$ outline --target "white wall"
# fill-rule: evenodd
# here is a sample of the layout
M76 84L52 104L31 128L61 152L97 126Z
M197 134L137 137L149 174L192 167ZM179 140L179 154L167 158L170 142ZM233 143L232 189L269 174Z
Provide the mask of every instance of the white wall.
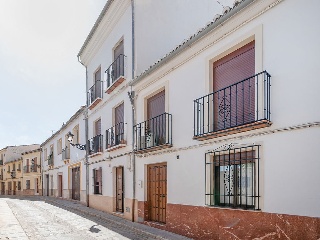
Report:
M247 36L256 29L262 29L262 65L263 69L268 71L271 75L271 116L272 126L261 130L255 130L233 136L237 137L259 132L279 129L319 121L320 115L317 104L320 100L318 92L320 88L320 83L317 79L317 70L320 66L318 59L320 51L319 41L320 35L320 28L315 27L315 23L320 22L320 17L315 6L319 6L319 2L313 1L307 4L301 1L284 1L230 34L178 68L162 77L149 87L142 87L142 82L135 87L139 94L137 101L137 121L143 121L143 97L154 91L155 86L169 82L167 94L169 94L169 111L173 116L173 148L193 146L203 143L192 139L193 135L193 100L207 94L207 86L210 79L206 67L207 62L220 54L221 50L231 48L233 44ZM320 195L317 191L320 178L318 171L320 166L317 148L320 142L320 132L319 127L313 127L268 134L260 136L232 139L233 135L214 139L222 142L191 150L180 151L170 154L155 155L144 158L137 158L137 180L142 179L146 180L143 170L146 164L158 162L168 162L168 203L198 205L203 206L205 202L204 155L207 150L212 150L226 143L236 142L240 144L259 142L262 146L261 160L263 169L261 173L261 179L262 211L270 212L320 217ZM145 188L138 188L137 195L139 200L146 200ZM183 57L181 56L167 64L171 68L182 61ZM150 82L158 78L157 73L153 73L143 81ZM176 154L180 154L180 160L176 159ZM193 52L192 48L186 51Z
M204 27L208 22L212 21L216 14L222 14L223 7L216 1L208 0L201 0L201 4L199 4L199 0L163 0L159 1L147 0L136 0L135 15L136 62L136 75L140 74L156 61L172 50L185 39L187 39L192 34L196 33L199 29ZM233 2L232 0L224 0L219 2L224 6L232 6Z

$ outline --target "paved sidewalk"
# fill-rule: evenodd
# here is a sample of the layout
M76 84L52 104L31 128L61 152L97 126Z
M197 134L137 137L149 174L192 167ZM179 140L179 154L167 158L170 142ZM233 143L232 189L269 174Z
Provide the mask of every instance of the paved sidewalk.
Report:
M29 239L18 221L12 211L9 207L6 201L0 198L0 239L18 239L25 240Z
M38 196L26 197L0 196L0 240L5 239L74 239L78 240L83 239L137 239L141 240L162 239L183 240L188 238L162 230L154 228L138 223L132 222L114 215L110 214L91 208L89 208L76 201L72 201L55 198Z
M161 239L180 240L184 240L191 239L186 237L182 236L166 231L148 226L143 224L130 221L120 217L91 208L89 208L82 204L76 201L73 201L55 198L47 197L42 197L47 201L62 206L66 207L67 209L77 211L87 215L91 215L92 216L103 220L110 224L110 223L114 224L119 225L125 228L130 228L135 231L137 231L149 235L151 239Z

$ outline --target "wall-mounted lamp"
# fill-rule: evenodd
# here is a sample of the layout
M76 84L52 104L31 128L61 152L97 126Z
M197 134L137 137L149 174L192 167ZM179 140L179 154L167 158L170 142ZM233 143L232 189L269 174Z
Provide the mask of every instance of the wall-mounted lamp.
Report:
M84 143L84 145L76 143L76 144L73 143L73 139L74 135L69 131L67 135L68 138L67 139L71 146L72 145L74 147L75 147L81 150L86 150L86 146Z

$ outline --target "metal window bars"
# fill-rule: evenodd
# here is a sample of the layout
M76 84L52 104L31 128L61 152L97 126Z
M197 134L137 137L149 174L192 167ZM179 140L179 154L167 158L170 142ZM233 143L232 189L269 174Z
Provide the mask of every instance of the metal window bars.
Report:
M89 155L90 155L104 151L103 150L103 135L99 134L101 135L98 135L88 140L89 151Z
M122 54L120 54L108 68L105 72L107 74L107 78L106 80L107 84L107 88L108 88L121 77L124 77L125 75L125 66L126 56Z
M125 143L124 136L124 124L125 123L121 122L112 127L107 130L106 131L106 149L107 149L111 148L120 144L124 144Z

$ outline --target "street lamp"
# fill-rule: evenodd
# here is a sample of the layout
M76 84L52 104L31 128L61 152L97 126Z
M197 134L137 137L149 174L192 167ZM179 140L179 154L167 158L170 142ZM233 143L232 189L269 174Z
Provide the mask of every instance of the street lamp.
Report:
M78 143L74 144L73 141L74 134L73 134L69 131L67 135L67 139L71 146L75 147L81 150L86 150L86 159L85 163L86 167L86 204L88 208L89 206L89 175L88 158L88 149L86 148L86 144L80 144Z
M86 150L86 144L83 145L78 143L74 144L73 141L74 134L73 134L69 131L67 135L68 138L67 139L70 144L75 147L81 150Z

